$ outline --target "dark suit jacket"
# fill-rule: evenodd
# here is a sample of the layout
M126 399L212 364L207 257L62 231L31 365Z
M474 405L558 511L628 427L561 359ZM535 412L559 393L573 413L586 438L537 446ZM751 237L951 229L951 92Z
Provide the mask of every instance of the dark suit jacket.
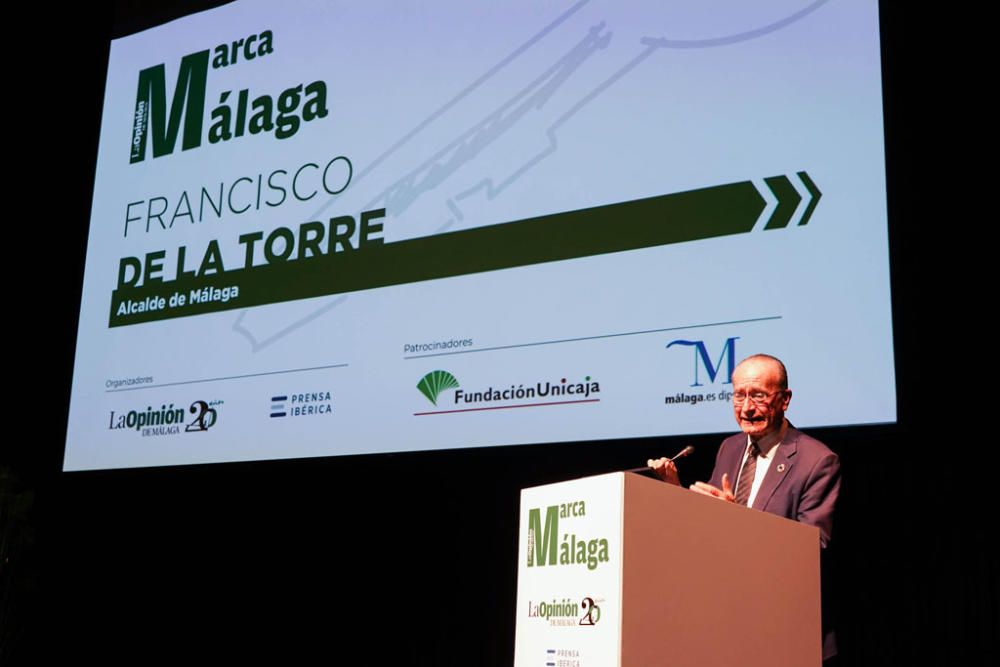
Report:
M790 426L771 463L753 504L753 508L819 527L822 548L827 548L831 537L834 511L840 487L840 459L822 443ZM731 484L735 487L748 437L741 432L724 440L718 451L716 463L710 483L717 487L722 488L722 474L727 473Z

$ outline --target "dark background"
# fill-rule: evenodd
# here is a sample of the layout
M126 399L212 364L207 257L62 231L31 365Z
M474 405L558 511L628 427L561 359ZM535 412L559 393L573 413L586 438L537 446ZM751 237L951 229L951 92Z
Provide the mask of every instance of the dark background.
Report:
M513 655L519 488L634 466L692 443L698 452L682 466L685 482L708 478L721 435L510 447L457 451L63 474L61 468L81 282L109 40L212 4L137 1L54 8L43 3L21 6L8 22L6 111L7 157L3 246L8 342L6 431L0 451L3 545L0 663L35 662L44 657L144 663L151 657L357 660L367 664L438 665L511 665ZM996 305L987 231L995 222L986 139L995 121L980 92L996 76L982 78L964 31L971 19L954 11L956 26L936 10L916 10L913 3L884 3L881 9L894 324L899 412L898 424L809 430L841 455L845 480L834 538L837 561L830 597L837 602L841 665L981 665L998 663L998 556L986 537L995 530L997 455L992 435L993 333L979 324Z

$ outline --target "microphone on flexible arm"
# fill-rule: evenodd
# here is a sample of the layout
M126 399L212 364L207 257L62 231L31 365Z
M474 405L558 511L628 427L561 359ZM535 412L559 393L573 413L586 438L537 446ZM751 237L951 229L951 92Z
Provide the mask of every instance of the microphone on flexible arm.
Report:
M667 460L672 461L670 462L676 461L689 455L694 452L694 447L689 445ZM645 473L651 473L654 471L648 466L642 466L640 467L624 470L621 472L638 473L640 474Z

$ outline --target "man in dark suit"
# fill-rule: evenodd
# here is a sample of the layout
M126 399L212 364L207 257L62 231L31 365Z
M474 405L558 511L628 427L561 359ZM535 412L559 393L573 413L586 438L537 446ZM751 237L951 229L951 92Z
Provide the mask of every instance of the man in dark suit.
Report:
M750 507L819 527L821 546L826 549L831 537L833 513L839 490L840 478L838 457L823 444L784 422L786 427L777 433L776 448L766 454L758 454L758 462L755 476L760 476L762 460L769 455L770 459L767 472L762 478ZM728 479L738 479L748 452L748 442L746 436L739 434L726 439L720 446L712 478L709 483L695 483L693 490L735 502L736 498ZM758 446L761 452L765 451L765 446Z
M838 457L822 443L792 427L784 416L793 394L788 388L787 373L783 363L775 357L758 354L743 360L734 370L732 377L733 386L734 414L742 432L724 440L719 449L711 479L708 483L697 482L690 487L692 491L774 514L815 526L819 529L821 546L825 552L831 540L834 511L840 487L840 467ZM661 478L676 485L680 484L674 463L665 458L647 462ZM837 653L831 632L826 631L824 639L824 659Z
M693 491L816 526L820 529L821 545L825 548L830 542L833 516L840 485L839 458L823 444L791 426L784 415L793 394L788 388L787 373L781 360L767 355L754 355L742 361L733 371L734 414L742 432L724 440L719 449L710 482L697 482L690 487ZM665 458L647 462L661 478L679 486L675 464Z

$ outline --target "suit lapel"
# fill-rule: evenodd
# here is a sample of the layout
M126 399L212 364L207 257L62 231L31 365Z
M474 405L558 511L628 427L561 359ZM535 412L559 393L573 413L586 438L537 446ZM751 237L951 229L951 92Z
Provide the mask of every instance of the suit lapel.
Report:
M752 508L760 510L764 510L778 487L789 473L794 464L793 460L797 447L798 431L789 426L785 439L778 447L774 458L771 462L753 503Z

